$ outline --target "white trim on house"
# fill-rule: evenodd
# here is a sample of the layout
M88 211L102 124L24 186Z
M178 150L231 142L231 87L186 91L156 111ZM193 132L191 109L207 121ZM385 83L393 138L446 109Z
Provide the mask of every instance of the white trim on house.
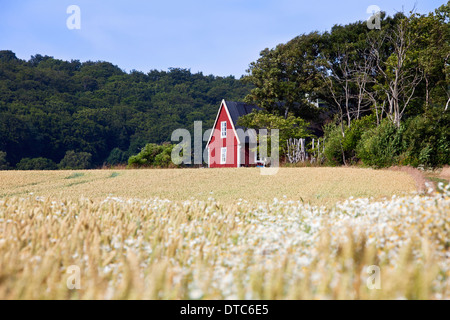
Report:
M208 145L207 149L208 151L207 155L208 153L208 168L211 168L211 159L210 152L210 148Z
M211 133L207 144L208 147L214 134L215 129L217 125L218 120L222 107L225 107L225 109L227 113L228 118L230 122L234 133L237 140L239 146L241 143L239 137L236 130L232 119L227 107L226 103L227 102L223 99L215 120L213 127L213 129Z
M229 119L232 126L233 131L237 140L237 145L240 145L241 144L238 133L237 132L231 116L228 110L228 106L227 108L225 100L223 101L226 108L226 111Z
M242 148L241 144L239 144L237 150L238 154L237 155L237 167L240 168L241 166L241 148Z

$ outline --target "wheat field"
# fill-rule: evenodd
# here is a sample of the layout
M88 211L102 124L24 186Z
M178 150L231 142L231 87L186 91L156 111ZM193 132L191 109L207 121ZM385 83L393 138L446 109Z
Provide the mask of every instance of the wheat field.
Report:
M0 171L0 197L26 196L30 194L48 197L60 197L76 199L83 196L98 200L110 197L149 199L156 198L175 201L196 200L207 201L210 197L225 205L234 203L239 199L260 202L266 202L278 198L320 205L330 205L350 197L371 197L378 198L389 197L395 194L399 195L416 190L415 182L407 173L382 170L351 168L282 168L275 176L262 176L259 169L242 169L131 170L51 171Z
M261 177L252 170L178 170L43 172L0 172L0 299L320 299L450 299L450 187L441 186L441 193L414 194L414 182L403 172L323 168L302 170L294 169L282 170L279 177ZM379 269L376 288L370 286L372 266ZM207 177L226 177L220 185L206 181ZM246 189L240 184L244 181L253 186ZM347 198L353 192L360 192L353 198Z

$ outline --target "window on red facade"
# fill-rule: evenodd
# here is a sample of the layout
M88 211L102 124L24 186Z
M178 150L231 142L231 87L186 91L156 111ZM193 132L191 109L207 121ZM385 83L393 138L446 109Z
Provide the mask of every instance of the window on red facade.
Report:
M223 122L221 122L221 138L226 138L227 136L227 122L225 121Z
M222 164L226 164L227 154L227 148L225 147L223 148L221 148L221 158L220 163Z

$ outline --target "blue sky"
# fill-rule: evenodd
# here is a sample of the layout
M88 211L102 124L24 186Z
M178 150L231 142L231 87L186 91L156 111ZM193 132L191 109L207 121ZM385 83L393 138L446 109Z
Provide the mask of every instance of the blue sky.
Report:
M366 10L371 5L376 5L391 15L398 11L409 11L415 6L418 13L428 13L443 4L445 0L354 0L344 1L314 0L167 0L163 1L145 0L38 0L0 0L0 50L13 50L21 59L28 59L37 53L67 60L100 60L112 62L127 71L134 69L146 72L152 69L165 70L171 67L189 68L194 72L201 71L205 74L211 74L223 76L232 75L239 77L244 74L249 64L257 59L261 50L288 41L298 35L316 30L321 31L329 30L334 24L345 24L369 18ZM68 5L78 5L81 10L81 30L69 30L65 23L69 16L66 12Z

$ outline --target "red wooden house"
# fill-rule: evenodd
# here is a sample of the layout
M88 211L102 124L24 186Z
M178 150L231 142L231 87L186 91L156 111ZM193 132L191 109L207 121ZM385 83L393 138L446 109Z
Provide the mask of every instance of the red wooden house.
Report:
M255 110L259 110L258 107L239 102L225 101L224 99L221 104L207 145L208 151L208 164L210 168L234 168L252 166L256 165L258 159L250 144L253 139L246 135L241 134L247 130L237 125L239 118L250 113Z

